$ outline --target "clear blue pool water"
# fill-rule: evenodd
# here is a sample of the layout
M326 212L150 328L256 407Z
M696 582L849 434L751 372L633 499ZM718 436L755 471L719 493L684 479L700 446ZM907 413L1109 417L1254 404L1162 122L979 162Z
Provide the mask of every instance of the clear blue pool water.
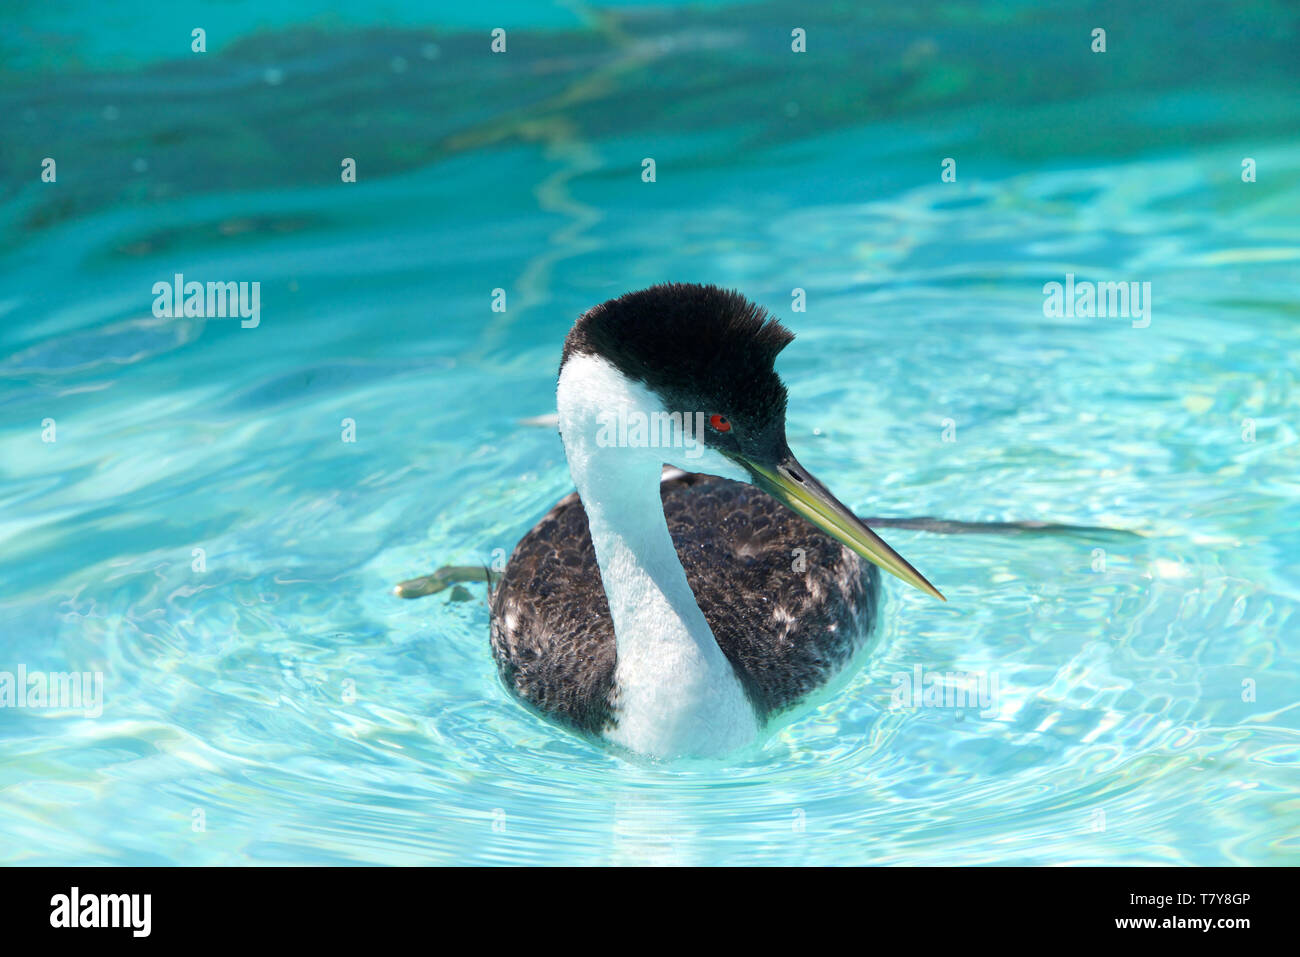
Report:
M1297 864L1300 643L1300 155L1295 12L1276 4L1188 2L1111 15L1108 53L1087 50L1095 14L1082 4L909 4L905 10L807 12L781 5L611 8L384 10L339 19L294 6L140 9L33 20L7 35L0 117L0 669L103 672L103 715L0 707L0 863ZM662 279L740 287L798 332L778 364L791 389L790 443L806 464L861 513L1107 525L1141 537L888 535L950 598L944 606L889 580L879 645L841 689L776 729L758 752L700 767L634 763L540 721L505 694L489 657L481 587L466 601L393 599L390 585L443 564L490 563L571 487L557 436L518 421L551 412L561 338L582 308ZM153 317L151 286L179 271L192 279L261 282L261 323ZM1151 320L1044 316L1043 285L1066 277L1151 283ZM994 708L892 707L897 674L996 675ZM488 29L510 26L508 55L487 54ZM189 54L189 29L209 23L207 55ZM790 27L808 29L809 53L789 53ZM58 183L39 182L42 157L58 159ZM357 158L359 182L338 181L345 156ZM942 158L957 159L957 182L940 182ZM656 158L657 182L641 182L642 158ZM790 311L793 288L806 290L807 312Z

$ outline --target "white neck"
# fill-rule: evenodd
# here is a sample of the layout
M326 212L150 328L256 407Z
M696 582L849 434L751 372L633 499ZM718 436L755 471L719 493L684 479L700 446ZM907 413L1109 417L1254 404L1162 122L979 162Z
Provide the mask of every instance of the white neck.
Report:
M749 743L758 735L758 720L729 662L720 650L690 588L665 522L659 488L664 449L607 447L597 440L607 416L659 411L660 404L647 388L625 378L604 360L575 354L563 366L557 393L560 430L572 476L585 508L616 635L616 728L608 738L640 753L662 758L718 755Z

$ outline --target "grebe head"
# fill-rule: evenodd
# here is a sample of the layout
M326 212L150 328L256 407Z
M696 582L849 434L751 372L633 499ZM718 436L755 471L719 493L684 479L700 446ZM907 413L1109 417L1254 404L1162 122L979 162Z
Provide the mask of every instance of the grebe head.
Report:
M794 339L793 333L739 293L709 285L661 284L605 302L580 316L566 339L561 366L561 423L639 412L664 417L641 434L642 441L623 443L647 457L692 471L707 472L755 485L861 556L930 595L943 599L937 589L873 532L799 464L787 445L785 425L787 390L774 368L775 357ZM657 441L662 422L682 424L686 441L676 448ZM566 371L581 365L583 372L572 375L566 396ZM586 419L565 406L587 405Z

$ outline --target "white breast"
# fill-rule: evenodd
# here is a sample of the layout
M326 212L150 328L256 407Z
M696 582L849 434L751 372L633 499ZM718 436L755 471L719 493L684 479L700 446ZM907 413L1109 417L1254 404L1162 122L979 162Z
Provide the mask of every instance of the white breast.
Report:
M572 475L585 507L616 634L615 705L617 724L608 739L637 752L659 758L719 755L754 742L759 732L759 720L729 662L719 648L693 596L668 531L659 494L661 466L666 462L700 471L715 471L708 456L675 462L674 448L637 448L608 444L608 417L686 410L665 410L651 390L623 376L603 359L575 354L564 363L557 392L559 425Z

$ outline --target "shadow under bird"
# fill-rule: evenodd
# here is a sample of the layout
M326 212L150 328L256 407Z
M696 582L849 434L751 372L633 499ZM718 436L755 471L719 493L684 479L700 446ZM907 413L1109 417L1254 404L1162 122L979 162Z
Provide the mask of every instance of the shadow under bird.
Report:
M591 309L577 320L565 342L557 386L558 426L576 492L559 502L518 544L490 597L492 652L504 683L525 703L567 726L655 759L718 756L753 744L770 718L792 707L845 669L869 638L876 622L882 569L938 600L942 594L802 466L788 447L785 426L787 391L773 366L794 335L738 293L707 285L665 284L630 293ZM874 523L949 532L1102 531L1027 523L955 523L926 519L870 520ZM418 597L486 574L482 569L448 568L396 586L399 597ZM625 423L700 423L682 447L666 448Z

